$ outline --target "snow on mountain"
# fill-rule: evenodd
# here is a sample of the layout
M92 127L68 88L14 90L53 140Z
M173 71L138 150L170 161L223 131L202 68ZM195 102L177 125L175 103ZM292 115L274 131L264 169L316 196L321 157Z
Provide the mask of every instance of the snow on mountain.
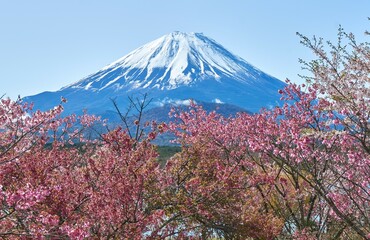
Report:
M70 103L66 108L67 112L78 112L85 108L94 113L100 113L112 108L110 98L115 98L124 105L127 100L127 96L140 93L148 93L153 99L153 103L158 105L165 103L194 99L206 102L223 103L233 104L253 112L257 111L262 107L270 107L276 105L279 101L278 89L283 88L285 84L279 80L263 72L227 50L215 41L200 33L192 33L172 32L142 46L95 73L84 78L77 82L67 86L56 92L47 92L26 98L35 102L36 107L45 108L52 107L62 96L68 99Z

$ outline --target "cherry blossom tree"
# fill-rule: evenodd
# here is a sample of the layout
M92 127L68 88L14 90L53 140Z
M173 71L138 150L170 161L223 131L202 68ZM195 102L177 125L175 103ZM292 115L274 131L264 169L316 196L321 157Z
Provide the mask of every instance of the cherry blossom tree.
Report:
M170 208L176 217L182 221L182 226L191 226L199 230L199 234L219 232L224 236L228 236L229 232L239 237L263 237L255 235L248 227L249 221L243 218L244 209L238 200L246 204L251 223L259 223L253 217L256 211L273 222L283 221L284 226L281 232L265 222L270 231L268 237L277 235L302 239L370 238L370 224L369 220L370 202L369 188L370 184L369 128L370 100L369 89L370 51L368 43L357 44L352 34L347 34L339 29L337 46L328 41L329 52L325 51L323 40L315 38L311 40L301 35L303 44L311 48L319 58L308 63L303 62L313 75L307 78L307 84L298 85L288 81L288 86L281 90L283 105L254 115L241 114L234 118L225 119L215 113L206 114L202 109L194 106L189 111L175 115L180 121L169 128L178 136L184 150L167 163L167 170L172 177L169 183L177 187L171 190L181 197L168 201L178 204ZM258 185L252 179L263 179ZM238 229L238 224L243 225L244 229Z
M250 154L246 146L243 136L239 131L241 125L235 125L235 118L225 118L214 112L208 114L199 106L192 105L188 112L173 113L179 122L170 124L169 128L178 138L183 150L167 162L166 169L168 190L163 203L164 209L180 233L186 236L191 235L200 236L207 238L214 236L242 239L248 238L265 239L271 239L280 233L283 222L273 214L271 207L264 203L272 195L268 193L273 189L275 168L270 164L264 165L264 169L260 168L260 161Z
M24 104L19 99L16 103L8 99L2 99L0 106L0 184L0 236L9 239L30 238L74 239L95 238L117 238L140 239L153 236L160 236L156 226L160 224L164 213L161 209L153 207L150 200L154 200L161 190L160 179L161 173L156 158L157 154L150 142L160 130L160 125L139 142L130 137L126 131L119 128L102 135L102 141L86 140L84 130L100 119L89 115L61 117L62 105L46 112L30 112L31 106Z

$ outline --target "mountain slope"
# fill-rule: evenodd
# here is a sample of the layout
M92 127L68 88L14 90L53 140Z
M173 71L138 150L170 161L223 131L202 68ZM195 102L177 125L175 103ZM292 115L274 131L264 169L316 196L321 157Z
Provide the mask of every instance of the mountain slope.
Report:
M204 102L225 103L236 105L252 112L256 112L262 107L270 107L276 105L279 101L278 89L284 88L285 84L277 79L263 72L227 50L215 41L199 33L188 33L174 32L142 46L95 73L80 80L55 92L46 92L26 98L29 101L34 101L37 108L46 109L60 102L60 96L67 98L69 102L65 107L67 113L75 112L79 113L83 108L92 113L100 113L113 109L110 98L115 98L121 106L127 104L127 96L147 93L153 99L151 107L159 106L169 103L180 102L185 99L193 99Z

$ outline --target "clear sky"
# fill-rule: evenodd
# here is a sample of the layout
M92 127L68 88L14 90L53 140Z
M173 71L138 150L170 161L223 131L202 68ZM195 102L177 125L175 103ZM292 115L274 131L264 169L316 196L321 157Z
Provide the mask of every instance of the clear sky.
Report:
M356 35L361 41L370 40L362 34L366 30L370 30L370 23L367 19L370 15L370 0L229 0L130 0L65 0L61 1L41 0L0 0L0 93L15 98L18 94L26 96L45 91L55 91L68 84L75 82L123 56L138 47L163 35L176 30L186 32L201 32L217 41L229 50L269 74L283 80L289 77L292 81L301 82L297 73L302 73L298 58L309 60L312 58L310 51L300 44L296 32L300 32L308 36L316 35L335 41L339 24Z

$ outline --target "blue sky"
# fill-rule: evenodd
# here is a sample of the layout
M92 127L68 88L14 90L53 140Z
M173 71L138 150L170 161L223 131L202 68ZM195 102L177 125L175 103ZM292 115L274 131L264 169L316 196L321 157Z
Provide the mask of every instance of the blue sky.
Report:
M362 34L366 29L370 30L370 23L367 19L370 15L370 0L346 0L327 1L321 0L237 0L231 1L217 0L134 0L130 1L120 0L65 0L61 1L39 0L0 0L0 93L15 98L18 94L26 96L45 91L55 91L68 84L75 82L123 56L138 47L163 35L176 30L186 32L201 32L214 39L232 52L264 71L282 80L288 78L296 82L301 82L297 74L302 73L298 58L302 58L308 60L312 58L310 51L300 44L296 32L300 32L308 36L316 35L335 41L337 30L340 23L347 31L353 32L361 41L370 40Z

